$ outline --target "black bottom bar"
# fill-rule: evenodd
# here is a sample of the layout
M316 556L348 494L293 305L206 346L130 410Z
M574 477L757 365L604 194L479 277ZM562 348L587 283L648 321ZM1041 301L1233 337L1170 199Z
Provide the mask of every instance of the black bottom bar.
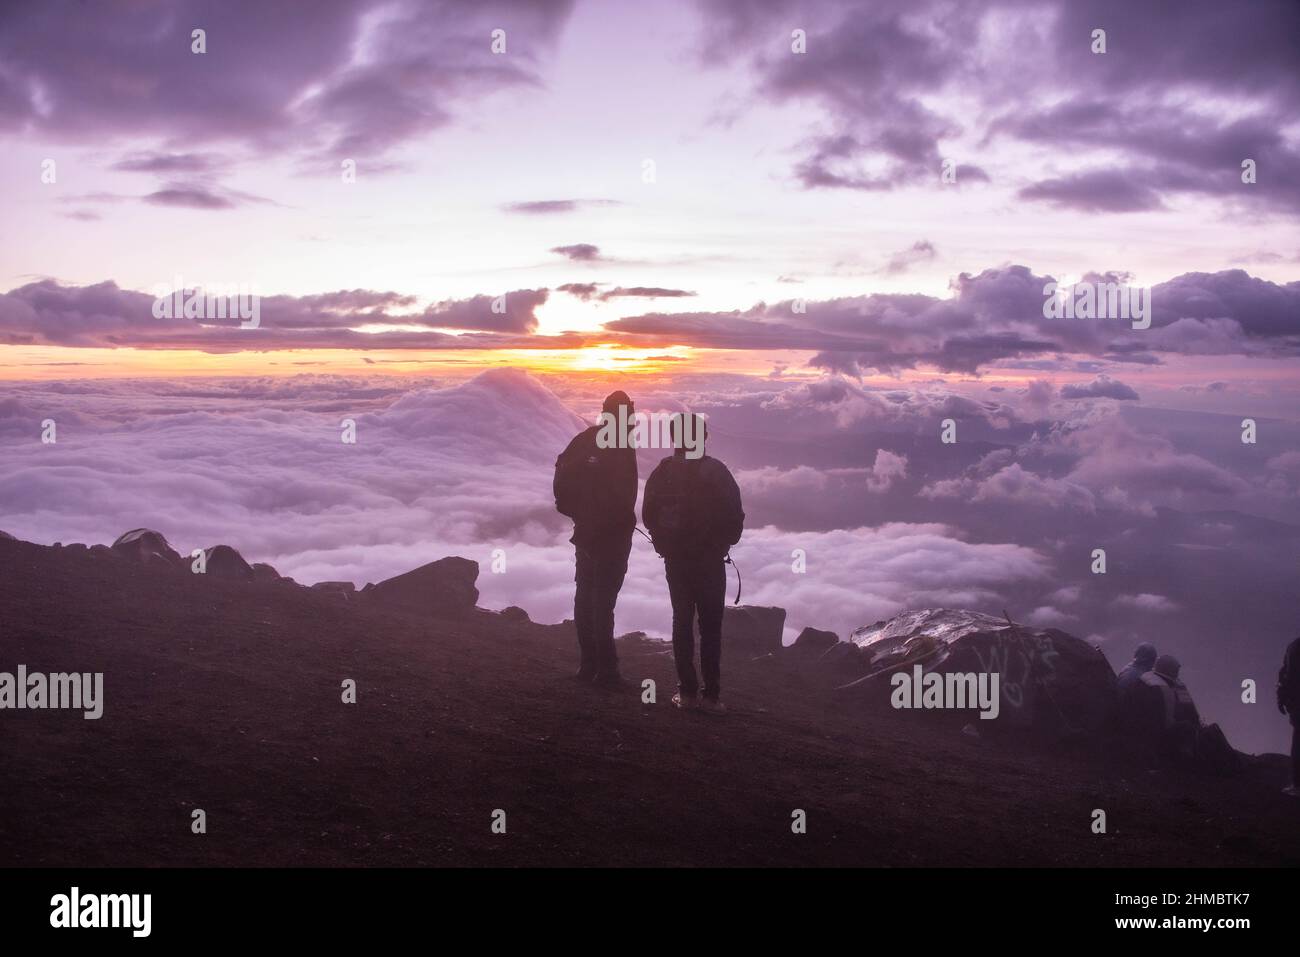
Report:
M1184 939L1189 935L1229 943L1251 933L1280 934L1293 920L1295 872L1279 870L916 870L724 871L282 870L85 870L12 870L0 874L0 913L5 939L88 944L243 944L267 940L306 943L378 942L417 935L449 944L467 932L476 940L519 939L534 946L562 939L621 939L651 941L752 939L763 943L773 931L841 936L844 932L882 934L912 927L927 944L949 940L969 944L1009 940ZM116 927L71 927L73 923L117 923ZM687 908L664 906L686 900Z

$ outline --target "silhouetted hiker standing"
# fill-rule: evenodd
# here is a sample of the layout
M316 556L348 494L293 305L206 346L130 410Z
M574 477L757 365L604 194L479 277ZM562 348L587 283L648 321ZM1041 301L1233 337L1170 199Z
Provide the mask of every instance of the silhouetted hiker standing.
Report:
M1292 774L1292 783L1283 791L1292 796L1300 796L1300 638L1296 638L1287 647L1280 672L1277 691L1278 709L1289 716L1293 731L1291 750Z
M694 623L698 616L703 686L699 706L702 710L719 713L725 709L719 701L720 685L721 631L726 585L725 558L742 533L744 517L738 486L725 464L704 454L707 431L702 416L676 416L673 423L674 453L658 464L647 481L642 516L657 551L663 556L672 607L672 642L679 684L673 703L682 709L695 706L700 689L694 664Z
M622 686L614 642L614 608L626 574L636 516L635 510L638 482L636 455L628 434L634 410L630 397L617 390L604 399L601 416L610 415L625 431L616 447L602 448L597 439L600 426L589 427L574 438L557 459L553 488L557 510L575 520L572 538L576 554L574 618L581 653L577 679L608 687Z

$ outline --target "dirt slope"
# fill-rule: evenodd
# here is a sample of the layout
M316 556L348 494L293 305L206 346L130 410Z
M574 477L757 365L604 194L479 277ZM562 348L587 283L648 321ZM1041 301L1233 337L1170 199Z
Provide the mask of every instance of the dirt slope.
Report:
M826 678L771 658L751 662L723 657L727 699L741 712L720 720L672 710L672 660L655 645L629 642L622 652L626 677L657 681L659 704L642 705L638 689L600 693L572 683L572 633L482 613L466 621L433 621L382 612L285 584L226 581L0 539L0 671L104 671L105 715L89 722L78 712L0 711L0 866L31 865L1199 865L1300 864L1300 806L1280 794L1281 761L1259 762L1239 779L1206 781L1109 765L1093 755L967 738L916 715L872 712L826 692ZM1109 834L1090 833L1091 811L1107 810ZM359 703L341 704L340 682L356 679ZM191 834L190 811L207 812L208 834ZM807 834L791 834L792 810L807 811ZM491 814L507 811L507 834L491 834Z

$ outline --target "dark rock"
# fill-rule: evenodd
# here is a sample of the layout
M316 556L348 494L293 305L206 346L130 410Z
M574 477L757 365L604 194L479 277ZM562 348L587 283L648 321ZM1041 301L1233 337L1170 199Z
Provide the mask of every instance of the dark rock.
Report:
M349 601L355 599L357 594L355 584L349 581L328 581L317 583L311 586L311 590L342 600Z
M274 567L266 563L254 563L251 568L253 580L259 582L279 581L284 580Z
M672 655L672 650L670 641L654 638L641 631L633 631L617 636L615 640L618 644L620 657L629 661L639 657Z
M425 613L438 617L460 617L472 612L476 605L479 593L475 583L479 572L478 562L458 557L447 557L369 587L364 592L366 599L382 606Z
M817 659L819 664L829 668L842 675L858 677L865 674L869 666L868 658L855 643L847 641L841 641L825 650Z
M96 557L106 557L117 558L121 555L108 546L103 544L95 544L89 548L89 554Z
M0 539L11 540L17 540L14 536L4 531L0 530Z
M781 652L784 623L787 612L783 608L755 606L727 606L724 610L722 629L722 639L725 646L735 647L755 656L770 653Z
M839 643L840 639L835 633L821 630L810 627L805 627L788 650L801 655L810 656L818 656L831 647Z
M112 548L119 555L142 564L165 565L177 568L185 567L185 562L160 532L143 528L137 528L123 534L113 543Z
M204 550L205 560L205 574L220 578L251 581L254 577L253 569L236 549L227 545L217 545Z
M527 611L517 606L508 606L499 612L500 617L505 620L515 622L530 622L530 618Z
M1098 734L1111 722L1116 702L1116 675L1101 651L1083 640L1057 629L1036 629L1007 623L1006 619L963 610L929 609L905 613L854 631L852 638L868 657L873 678L859 680L857 688L880 680L887 695L889 675L919 665L928 673L998 673L1001 699L998 724L1074 733Z

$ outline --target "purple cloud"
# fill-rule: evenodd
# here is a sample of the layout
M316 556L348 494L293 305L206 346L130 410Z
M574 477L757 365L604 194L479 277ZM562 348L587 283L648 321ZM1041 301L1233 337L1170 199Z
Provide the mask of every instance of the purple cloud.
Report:
M696 296L694 292L684 290L660 287L616 287L600 294L599 298L605 301L618 298L679 298Z
M536 309L547 301L548 293L546 289L512 291L501 297L482 295L465 300L450 300L431 306L423 312L422 321L428 326L453 329L530 334L537 328Z
M155 205L207 210L226 209L234 208L237 204L228 198L216 194L201 186L172 186L149 194L143 197L144 202Z
M1064 355L1084 355L1156 365L1162 353L1289 356L1300 354L1300 282L1278 285L1235 270L1211 274L1186 274L1151 288L1152 328L1143 330L1110 320L1046 319L1043 315L1044 285L1056 281L1017 264L958 276L952 283L954 295L946 299L919 294L881 294L820 301L761 303L745 311L706 313L652 313L612 320L604 328L629 344L658 347L682 345L721 349L776 349L813 351L812 366L854 376L872 369L886 373L930 364L943 371L974 373L992 364L1014 361L1030 367L1060 369ZM1103 282L1124 277L1088 275Z
M154 315L155 296L121 288L111 282L87 286L69 286L45 279L0 295L0 343L112 348L117 347L199 349L213 352L315 348L370 349L448 349L504 347L531 348L537 322L536 309L547 300L547 289L517 290L498 296L483 295L434 303L421 312L409 312L415 298L393 292L350 290L301 297L261 296L259 326L240 329L242 320L227 302L226 317L159 318ZM402 326L405 331L359 332L355 328L374 323ZM547 345L576 343L559 336ZM453 335L435 331L442 329L464 331L466 335Z
M1163 204L1159 194L1140 174L1132 171L1105 170L1077 174L1038 182L1020 190L1018 195L1025 200L1045 200L1060 206L1073 208L1088 212L1120 212L1143 211L1162 208Z
M552 247L551 252L556 253L572 261L579 262L593 262L601 259L599 248L595 245L583 243Z
M557 287L558 291L564 292L577 298L584 301L588 301L596 294L599 284L594 283L569 283L563 284Z
M934 260L937 256L937 252L933 244L927 240L919 240L906 249L893 254L883 268L883 272L888 275L897 275L906 272L916 265Z
M707 57L732 57L750 68L756 96L780 104L795 102L817 108L822 119L807 138L793 174L805 188L876 190L937 183L942 160L958 163L957 184L990 179L990 174L943 145L964 136L983 145L998 137L1053 148L1085 167L1054 172L1022 187L1020 196L1096 213L1159 209L1177 194L1194 193L1300 211L1300 149L1281 133L1300 120L1300 94L1293 38L1300 33L1300 8L1288 0L1260 0L1245 18L1228 13L1217 0L1132 5L1121 0L1030 0L1014 4L1014 23L1004 3L966 4L958 10L934 0L884 0L869 6L837 0L776 0L758 5L739 0L700 0L705 16ZM1240 163L1249 157L1260 171L1257 183L1243 188ZM1198 101L1233 103L1229 112L1194 110L1182 105ZM1092 53L1091 34L1099 26L1109 31L1106 53ZM793 50L792 28L806 32L805 49Z
M91 138L152 137L159 143L236 143L254 152L316 157L375 157L449 123L461 107L499 89L537 84L537 66L571 12L570 0L438 0L359 0L319 0L306 21L298 4L235 0L214 5L200 0L178 0L162 10L152 3L87 5L65 0L7 8L0 40L0 127ZM508 31L510 57L494 56L487 39L496 28ZM206 30L206 53L192 53L192 29Z
M174 153L145 151L126 155L109 168L119 171L172 174L188 174L207 173L222 165L220 161L209 155L194 153Z
M1091 382L1083 385L1067 384L1060 389L1061 398L1069 400L1099 398L1122 400L1138 400L1141 396L1131 387L1104 374L1099 376Z
M556 200L526 201L510 203L502 207L505 212L529 215L548 215L575 212L585 208L596 208L622 205L616 201L608 199L562 199Z

